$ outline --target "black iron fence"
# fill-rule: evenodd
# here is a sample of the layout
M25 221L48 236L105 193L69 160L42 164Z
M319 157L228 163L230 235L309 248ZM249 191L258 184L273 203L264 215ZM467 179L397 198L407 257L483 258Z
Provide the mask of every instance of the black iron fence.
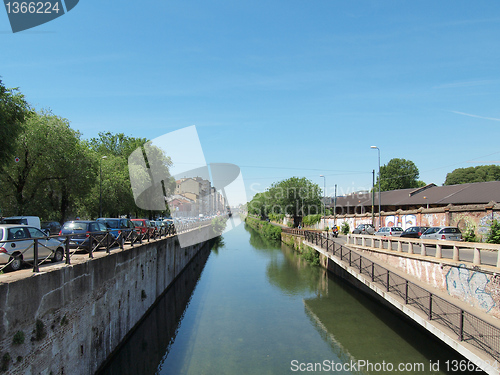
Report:
M496 360L500 360L500 328L494 326L473 314L436 295L355 252L337 243L319 232L303 231L298 235L303 235L307 241L318 246L347 263L361 274L365 275L373 282L382 287L386 291L394 294L403 300L406 305L410 305L425 313L428 320L437 321L455 333L460 341L469 343L485 352ZM283 231L294 234L288 230Z
M210 222L194 222L188 223L140 229L125 229L120 231L109 229L105 232L96 232L81 234L65 234L36 238L25 238L2 241L0 245L0 260L5 259L0 266L0 272L6 270L14 271L20 269L24 263L33 267L33 272L39 272L39 266L44 262L50 259L56 263L65 259L65 264L71 264L72 255L83 251L88 253L89 258L93 258L95 250L104 249L108 255L113 247L125 250L125 244L129 244L132 248L135 244L140 244L178 234L211 225Z

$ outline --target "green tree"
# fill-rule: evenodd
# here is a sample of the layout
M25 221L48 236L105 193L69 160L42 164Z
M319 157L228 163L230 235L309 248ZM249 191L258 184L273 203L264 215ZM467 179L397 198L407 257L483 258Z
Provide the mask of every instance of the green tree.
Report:
M490 228L486 242L489 243L500 244L500 222L496 220L493 220L493 221Z
M56 116L48 112L31 113L26 120L23 130L14 141L15 151L19 158L18 163L13 160L3 165L1 177L4 193L1 197L6 213L13 214L29 214L62 221L66 220L73 203L77 199L88 194L95 180L95 166L89 153L80 140L80 134L71 129L67 120Z
M500 166L490 165L484 165L482 166L471 167L465 168L458 168L447 174L446 179L443 185L450 185L479 182L496 181L500 180Z
M175 184L169 173L169 168L172 164L170 158L166 156L162 150L154 146L147 145L147 138L126 137L123 133L115 134L108 132L101 132L97 138L92 138L88 143L89 148L94 152L101 165L102 176L98 176L98 183L94 186L92 195L83 204L89 214L93 216L99 216L101 189L100 181L102 177L102 202L103 216L114 217L133 214L138 217L148 216L153 219L154 212L141 209L136 204L130 180L130 169L134 174L135 180L144 182L144 190L151 185L151 177L149 168L145 170L136 166L129 167L129 156L137 149L148 148L149 162L155 164L155 173L164 176L166 182L160 188L166 188L160 193L168 196L174 190ZM169 214L168 207L165 208L164 216ZM145 196L149 194L145 191Z
M321 191L319 185L313 183L309 180L304 178L293 177L271 185L267 192L267 203L266 210L275 214L283 214L290 215L294 217L318 214L322 212Z
M381 166L380 171L381 183L380 185L381 191L386 191L410 188L416 188L425 186L424 182L418 180L419 176L419 172L417 167L412 161L404 159L394 158L389 161L387 165ZM375 186L375 191L378 191L379 178L377 176L377 182Z
M15 140L22 131L23 125L26 118L32 111L29 105L22 94L16 89L7 89L0 79L0 165L7 162L8 158L14 157L15 145Z

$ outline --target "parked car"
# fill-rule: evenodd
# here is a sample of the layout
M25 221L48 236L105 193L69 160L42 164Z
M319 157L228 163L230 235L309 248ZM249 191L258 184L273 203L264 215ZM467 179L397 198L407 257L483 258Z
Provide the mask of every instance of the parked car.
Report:
M114 239L107 235L107 229L104 223L96 221L77 220L75 221L68 221L63 225L59 234L62 237L58 238L62 241L66 239L65 235L71 234L70 241L70 247L75 248L82 248L88 251L100 246L103 247L111 245L114 241Z
M15 216L11 217L3 218L2 223L7 224L22 224L29 225L35 227L39 229L41 228L40 224L40 220L39 217L35 216Z
M135 226L130 219L124 218L99 218L95 221L105 224L108 230L115 239L117 239L121 233L125 241L130 240L131 237L130 234L135 228Z
M431 227L422 234L420 238L423 239L445 240L456 241L462 241L462 234L458 227L442 226L437 227Z
M355 234L373 234L375 231L375 229L373 225L371 224L360 224L354 229L352 233Z
M399 237L403 233L403 229L399 227L381 227L378 231L374 233L374 235L379 236L395 236Z
M420 238L420 236L430 227L424 226L414 226L407 228L401 235L401 237L406 238Z
M135 225L135 229L139 231L140 231L141 234L144 234L148 232L148 230L151 235L154 231L154 229L151 225L149 220L145 219L131 219L132 223Z
M34 259L34 239L38 238L38 259L41 260L49 256L53 262L58 262L62 260L64 255L64 248L59 240L52 238L48 238L43 231L35 227L22 224L0 224L0 264L7 264L12 258L13 262L9 265L10 270L14 271L20 269L24 261L30 261ZM3 241L14 240L11 242L5 242Z
M43 230L50 235L56 235L60 232L61 228L61 224L59 222L55 221L45 221L41 223L41 229Z

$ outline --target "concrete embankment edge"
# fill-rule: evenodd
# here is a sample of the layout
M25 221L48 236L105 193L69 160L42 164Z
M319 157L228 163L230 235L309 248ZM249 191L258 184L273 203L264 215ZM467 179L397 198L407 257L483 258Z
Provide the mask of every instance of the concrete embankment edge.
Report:
M0 284L0 346L1 366L6 373L93 374L116 348L199 251L203 243L181 249L175 236L147 243L74 265L63 265L48 272L40 272L23 279Z

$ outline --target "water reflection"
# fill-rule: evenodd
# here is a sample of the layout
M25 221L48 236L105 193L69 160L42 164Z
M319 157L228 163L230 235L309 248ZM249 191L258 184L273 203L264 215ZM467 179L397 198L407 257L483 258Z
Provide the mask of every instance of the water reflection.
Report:
M140 375L155 374L170 350L175 340L178 328L203 269L210 254L210 246L207 245L200 251L180 275L174 283L161 298L156 305L127 340L125 344L119 349L106 366L97 373L103 375Z

